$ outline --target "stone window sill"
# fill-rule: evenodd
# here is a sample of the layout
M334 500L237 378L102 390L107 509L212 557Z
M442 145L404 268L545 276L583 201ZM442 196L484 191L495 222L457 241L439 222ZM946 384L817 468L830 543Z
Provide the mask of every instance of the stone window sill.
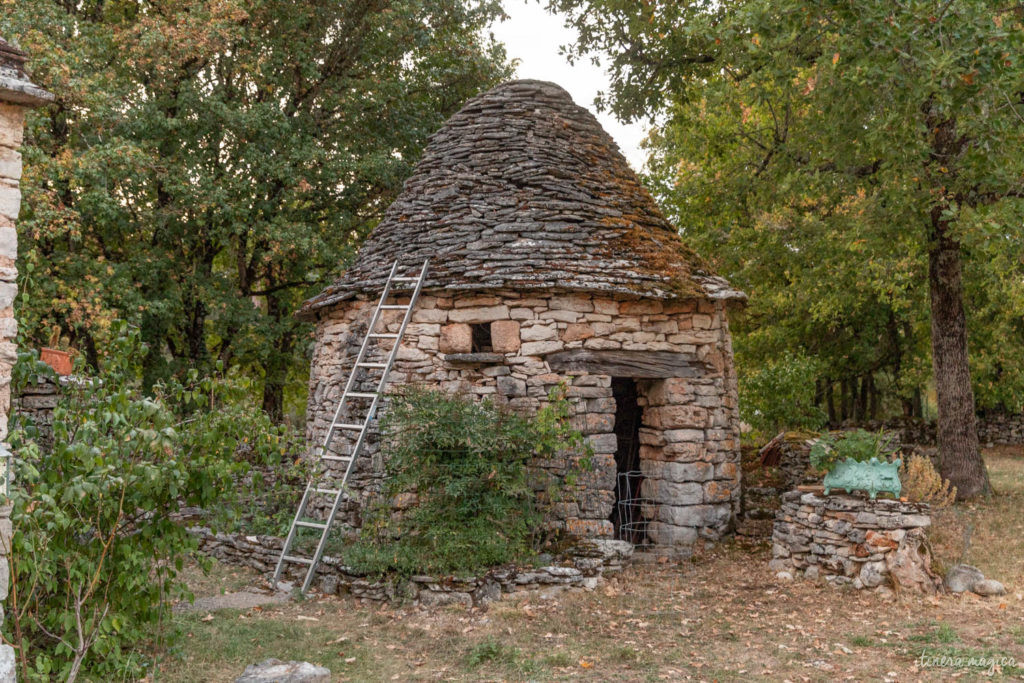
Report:
M466 365L490 365L505 364L505 354L488 352L480 352L478 353L468 353L446 354L443 357L445 362L449 364Z

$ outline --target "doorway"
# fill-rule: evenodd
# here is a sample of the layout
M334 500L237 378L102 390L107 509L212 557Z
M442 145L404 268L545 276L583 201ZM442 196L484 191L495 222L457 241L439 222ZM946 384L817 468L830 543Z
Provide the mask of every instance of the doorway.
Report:
M642 421L642 409L638 402L639 395L636 382L633 378L613 377L611 386L616 407L614 429L617 441L615 502L610 520L614 526L616 539L629 541L635 545L646 544L646 524L642 516L640 494L643 477L640 468L640 448L639 433Z

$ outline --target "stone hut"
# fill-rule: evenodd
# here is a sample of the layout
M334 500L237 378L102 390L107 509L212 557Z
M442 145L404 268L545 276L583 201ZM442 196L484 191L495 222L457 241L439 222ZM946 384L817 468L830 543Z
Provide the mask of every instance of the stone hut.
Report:
M390 387L416 383L497 401L517 411L536 411L556 384L566 382L577 425L593 448L592 468L579 478L570 501L556 507L554 524L582 537L620 537L667 554L684 553L698 538L717 539L730 528L739 503L739 443L736 378L727 319L729 305L746 299L685 245L596 119L554 83L514 80L474 98L433 135L420 163L342 278L305 304L298 315L317 322L307 417L309 443L321 443L393 260L399 259L410 273L428 256L431 267L390 378ZM358 528L360 507L379 482L379 459L361 456L350 482L353 494L339 516ZM557 477L567 473L575 456L536 464ZM400 312L392 311L388 330L397 331ZM364 453L376 452L372 440Z

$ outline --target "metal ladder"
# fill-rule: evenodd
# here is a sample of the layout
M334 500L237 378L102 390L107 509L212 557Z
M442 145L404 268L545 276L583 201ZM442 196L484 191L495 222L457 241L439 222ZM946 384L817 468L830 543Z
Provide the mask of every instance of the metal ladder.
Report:
M424 282L429 264L429 258L423 262L418 275L406 277L397 276L399 261L393 264L379 301L371 319L323 443L318 450L317 466L306 487L282 549L271 583L276 587L285 563L305 564L308 568L301 590L302 595L308 591L321 558L348 481L377 411L385 385ZM320 530L320 538L313 557L305 557L289 554L299 528ZM334 498L328 515L324 522L313 521L305 512L308 505L317 494ZM389 310L404 310L402 322L397 333L379 333L374 331L383 312ZM343 409L352 399L370 400L370 404L361 422L339 422ZM355 443L348 455L333 455L329 448L336 434L342 432L358 432ZM368 362L364 360L373 340L391 339L395 341L384 362ZM380 370L382 373L373 392L353 392L359 369L366 371ZM344 473L335 487L320 482L332 461L344 465ZM394 294L395 285L412 287L408 304L387 304L388 298Z

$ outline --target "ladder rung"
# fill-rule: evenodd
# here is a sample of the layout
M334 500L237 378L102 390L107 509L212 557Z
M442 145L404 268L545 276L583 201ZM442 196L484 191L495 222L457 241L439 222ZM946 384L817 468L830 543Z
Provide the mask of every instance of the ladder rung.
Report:
M414 283L419 281L419 277L413 276L408 277L396 277L392 279L392 282L412 282Z
M360 430L364 429L362 424L336 423L332 426L332 430L337 428L351 430ZM321 457L326 457L325 455Z
M341 461L346 461L351 460L351 456L322 455L321 458L322 460Z
M376 398L378 395L374 393L350 392L345 397L364 398L370 398L368 399Z
M342 491L338 489L315 488L314 491L317 493L325 494L338 495Z
M286 561L296 563L308 565L312 565L312 559L288 555L284 555L282 559Z
M394 333L372 333L368 335L370 338L387 339L394 339L398 338L398 334Z
M295 526L307 528L320 529L326 529L327 525L323 523L317 523L301 521L295 522Z
M358 367L371 368L376 368L383 369L387 367L387 363L367 362L361 362L357 364Z
M388 310L406 310L410 307L407 305L385 304L380 306L381 309Z

